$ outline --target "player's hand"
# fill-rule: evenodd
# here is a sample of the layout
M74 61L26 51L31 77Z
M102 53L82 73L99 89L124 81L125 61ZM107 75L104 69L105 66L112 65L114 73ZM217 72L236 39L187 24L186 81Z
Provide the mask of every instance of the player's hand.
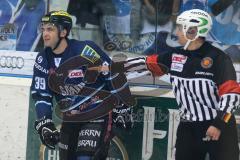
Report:
M38 120L35 121L35 129L37 130L41 140L43 144L47 146L47 147L51 149L55 149L55 145L59 142L60 136L60 135L53 122L51 119L46 119L44 116L42 119Z
M167 73L169 69L164 65L160 63L158 63L158 55L154 54L153 55L147 56L145 62L146 60L146 65L148 69L153 75L154 76L161 76Z
M132 107L129 107L123 104L113 109L112 114L113 112L112 119L113 117L113 121L117 127L128 129L131 129L133 126L133 119L132 115L133 109Z
M133 72L138 71L136 72L141 72L149 70L154 76L161 76L167 73L169 69L168 68L168 67L161 63L158 63L158 55L154 54L146 57L139 57L133 58L125 61L113 62L111 65L107 66L103 66L105 65L99 66L89 67L88 70L92 71L105 72L120 73Z
M207 129L206 136L208 137L212 140L215 141L219 140L221 133L220 129L217 128L213 126L211 126Z

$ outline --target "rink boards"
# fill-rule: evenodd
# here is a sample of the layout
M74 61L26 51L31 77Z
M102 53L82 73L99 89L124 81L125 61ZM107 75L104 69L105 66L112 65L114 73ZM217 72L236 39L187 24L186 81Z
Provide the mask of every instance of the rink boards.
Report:
M110 148L108 160L116 160L125 159L136 160L140 159L145 160L174 160L174 147L176 130L179 120L177 112L177 105L173 96L170 85L167 81L167 77L163 77L163 79L150 79L153 77L136 77L135 81L131 81L131 92L138 96L138 104L134 109L134 118L136 122L132 131L130 132L119 131L117 137L113 140L111 148ZM29 93L29 87L31 83L32 68L36 54L33 52L18 52L0 51L0 57L2 56L10 58L15 61L17 57L23 57L18 59L19 61L18 66L8 63L4 63L11 66L4 66L3 59L0 63L1 65L0 80L0 98L1 108L0 139L2 146L0 150L0 159L9 160L17 159L22 160L51 160L58 160L59 158L57 152L59 151L51 151L40 145L40 141L36 133L33 128L33 125L35 118L34 106ZM54 118L56 124L60 124L58 119ZM237 122L240 123L240 118L237 118ZM22 64L22 58L24 61L24 67Z

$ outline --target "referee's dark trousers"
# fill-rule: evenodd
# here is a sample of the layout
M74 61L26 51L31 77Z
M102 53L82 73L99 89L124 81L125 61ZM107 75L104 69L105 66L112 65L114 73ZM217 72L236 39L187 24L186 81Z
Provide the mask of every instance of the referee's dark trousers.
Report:
M239 160L239 152L237 132L236 123L234 116L232 116L231 120L230 120L228 125L226 125L225 129L221 131L221 133L220 137L218 141L212 141L214 140L207 141L206 138L206 132L209 126L211 125L212 121L194 122L187 122L183 120L180 123L177 130L176 151L175 160L205 160L206 155L208 152L210 159L211 160Z

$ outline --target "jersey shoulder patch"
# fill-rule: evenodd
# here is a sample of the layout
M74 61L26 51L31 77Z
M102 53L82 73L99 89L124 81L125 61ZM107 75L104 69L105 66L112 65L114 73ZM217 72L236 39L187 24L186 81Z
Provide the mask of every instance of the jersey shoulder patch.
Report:
M92 62L93 63L94 63L98 60L100 59L100 55L90 46L89 45L85 45L85 46L80 55L84 58Z

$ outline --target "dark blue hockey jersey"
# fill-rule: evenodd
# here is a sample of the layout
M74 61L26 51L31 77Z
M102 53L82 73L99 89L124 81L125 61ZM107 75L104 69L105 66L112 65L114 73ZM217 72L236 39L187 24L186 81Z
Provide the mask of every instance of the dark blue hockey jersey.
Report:
M99 58L104 65L108 65L112 62L108 55L97 46L94 42L90 41L84 41L68 40L68 46L62 54L58 55L54 54L51 49L47 48L42 52L37 55L36 60L34 66L34 71L31 88L31 92L32 96L35 101L35 105L38 119L42 118L44 116L50 118L52 117L53 97L58 102L64 99L68 99L71 100L70 107L68 107L72 110L77 110L81 107L83 107L87 104L93 104L98 103L97 97L89 97L79 96L75 96L69 95L67 96L63 94L55 93L49 86L48 79L51 72L52 72L66 61L75 56L81 56L89 61L93 63ZM109 80L109 73L100 73L95 83L89 84L87 86L98 90L102 89L105 90L111 90L111 83ZM83 83L84 73L85 75L86 67L82 65L81 67L70 71L67 78L66 83L73 84L79 84Z

